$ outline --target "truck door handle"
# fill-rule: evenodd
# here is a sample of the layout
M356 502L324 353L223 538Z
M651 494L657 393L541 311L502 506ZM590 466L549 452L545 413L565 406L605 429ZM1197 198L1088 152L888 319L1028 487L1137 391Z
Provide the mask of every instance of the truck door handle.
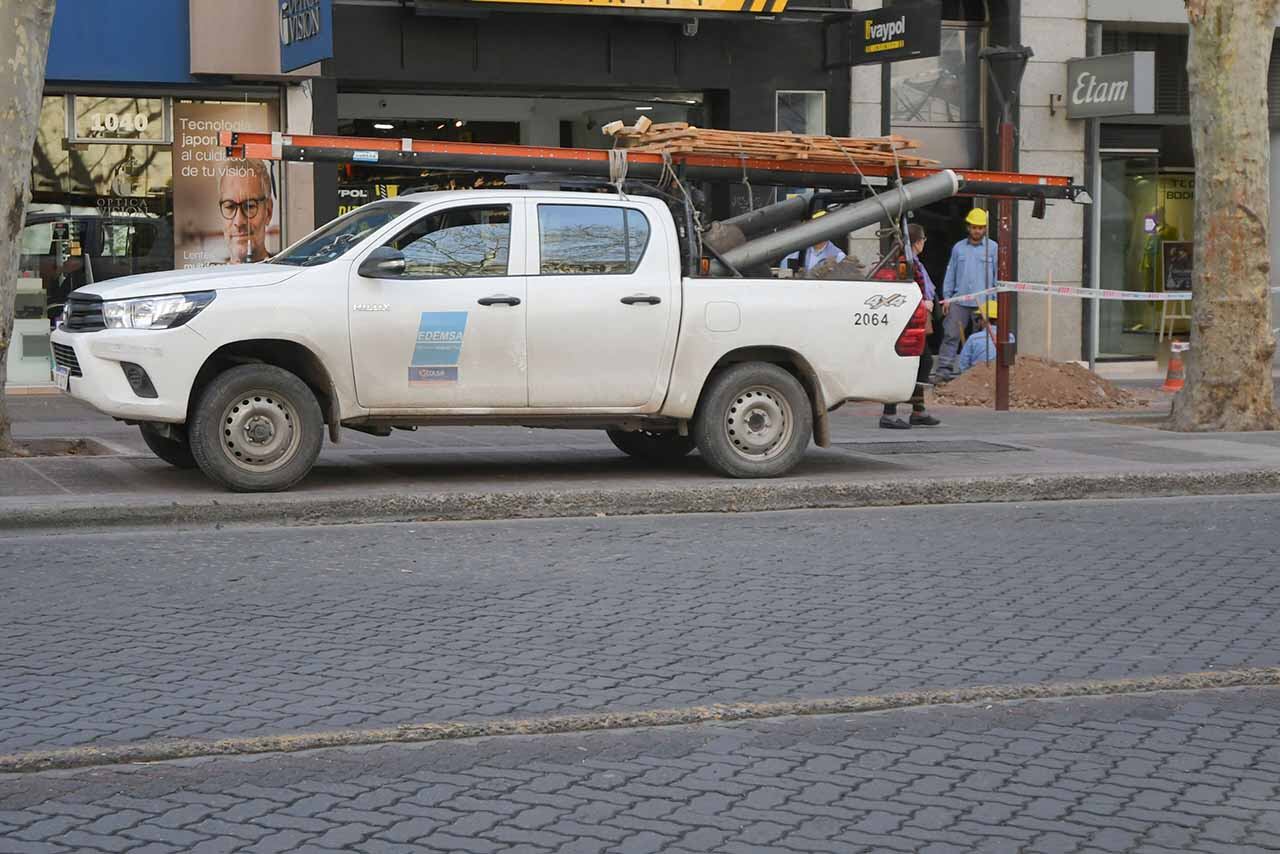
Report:
M483 306L490 306L499 304L503 304L511 306L518 306L522 300L516 297L501 295L479 298L478 303Z
M661 297L650 295L633 295L621 298L621 303L628 305L641 304L656 305L661 303Z

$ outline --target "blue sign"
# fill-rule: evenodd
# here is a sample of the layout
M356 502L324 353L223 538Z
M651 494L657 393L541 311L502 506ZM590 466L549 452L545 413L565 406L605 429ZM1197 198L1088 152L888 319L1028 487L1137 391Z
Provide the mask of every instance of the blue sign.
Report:
M332 0L275 0L279 3L281 72L289 72L323 60L333 58L333 35Z
M411 365L408 370L408 379L411 384L437 382L456 382L459 376L457 365L460 359L465 334L468 312L422 312Z
M197 83L190 73L189 27L189 3L183 0L116 0L104 5L103 0L59 0L56 6L45 78L49 81L77 81L143 83Z

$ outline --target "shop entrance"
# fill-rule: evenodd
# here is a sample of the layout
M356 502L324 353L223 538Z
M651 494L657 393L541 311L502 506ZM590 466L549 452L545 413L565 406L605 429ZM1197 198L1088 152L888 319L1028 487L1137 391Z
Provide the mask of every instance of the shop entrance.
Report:
M942 299L945 276L952 249L957 242L966 239L967 233L964 218L974 206L974 200L970 198L950 198L919 209L913 213L911 221L925 228L926 242L921 258L936 288L938 299ZM933 334L929 337L928 345L931 352L938 352L941 346L943 335L940 310L938 310Z
M1189 289L1194 202L1194 177L1189 171L1162 169L1158 151L1152 149L1106 150L1100 151L1099 237L1097 283L1099 288L1153 293ZM1152 359L1162 338L1186 333L1189 321L1183 303L1107 301L1099 301L1094 338L1098 359Z

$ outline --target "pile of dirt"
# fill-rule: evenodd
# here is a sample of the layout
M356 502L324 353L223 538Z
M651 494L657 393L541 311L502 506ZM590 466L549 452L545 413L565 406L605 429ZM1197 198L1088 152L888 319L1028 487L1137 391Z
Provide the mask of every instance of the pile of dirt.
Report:
M1037 357L1019 355L1010 370L1010 408L1037 409L1119 409L1140 406L1144 401L1075 363L1058 363ZM970 369L956 379L936 389L935 400L941 405L994 407L995 389L995 362L989 362Z

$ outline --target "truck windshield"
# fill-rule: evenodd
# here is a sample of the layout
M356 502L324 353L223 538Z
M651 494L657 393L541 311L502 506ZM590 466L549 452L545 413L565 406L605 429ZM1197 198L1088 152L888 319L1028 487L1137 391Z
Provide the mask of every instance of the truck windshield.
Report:
M271 263L299 266L313 266L330 262L342 256L366 235L380 228L414 207L414 203L403 201L384 201L365 205L331 222L269 259Z

